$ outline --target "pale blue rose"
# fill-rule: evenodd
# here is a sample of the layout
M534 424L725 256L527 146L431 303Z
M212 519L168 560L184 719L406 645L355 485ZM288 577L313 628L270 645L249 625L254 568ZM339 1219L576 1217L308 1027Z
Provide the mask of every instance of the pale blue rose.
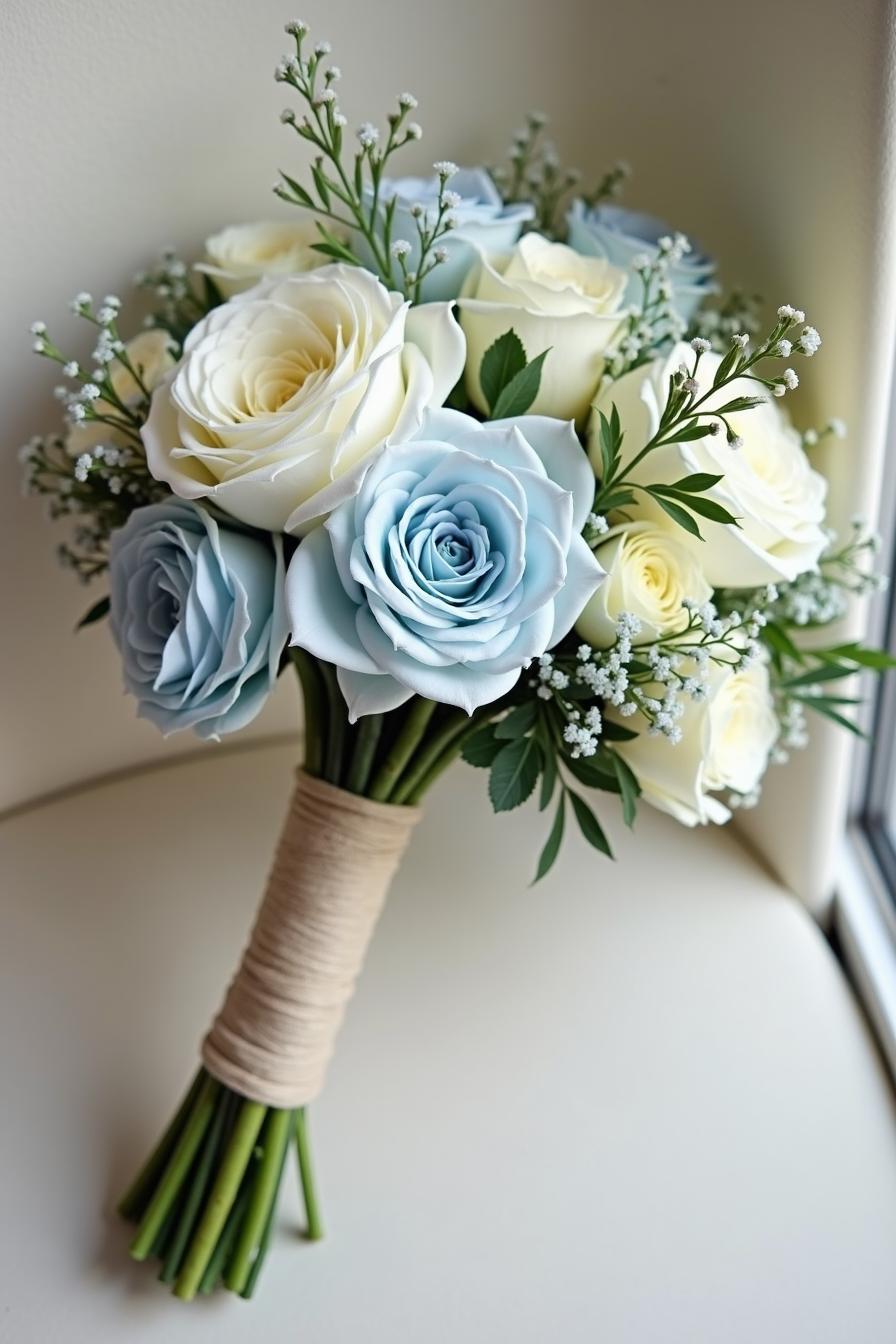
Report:
M456 299L467 275L478 258L479 251L506 251L515 244L525 224L534 218L534 208L529 202L505 205L488 172L483 168L461 169L450 178L446 188L461 198L451 210L457 226L438 240L437 246L444 247L448 254L447 259L439 263L422 284L423 301L442 301ZM392 241L406 241L411 249L406 258L406 269L416 271L420 254L416 221L410 209L416 204L423 206L430 225L435 221L439 191L439 177L382 179L381 201L397 198L392 227ZM373 259L363 240L357 239L355 246L362 261L369 266ZM399 284L401 271L394 266L395 284Z
M672 235L672 230L662 221L648 214L605 203L589 209L581 200L575 200L567 216L568 244L583 255L603 257L617 267L628 269L639 254L653 258L657 255L659 238ZM669 268L673 306L685 323L689 323L702 302L715 290L712 278L715 271L715 263L695 249ZM642 292L640 280L634 274L629 282L626 299L630 304L639 302Z
M534 415L483 424L457 411L431 411L414 440L385 448L370 465L356 492L302 541L287 571L287 599L295 643L336 666L351 718L395 708L415 694L471 711L511 690L524 667L566 635L605 574L580 534L594 496L594 478L571 423Z
M284 595L284 563L281 536L264 539L216 522L206 508L174 499L134 510L124 527L112 534L110 549L110 626L122 657L126 689L137 698L139 715L149 719L166 734L191 727L201 738L215 738L243 727L259 712L273 685L288 632Z

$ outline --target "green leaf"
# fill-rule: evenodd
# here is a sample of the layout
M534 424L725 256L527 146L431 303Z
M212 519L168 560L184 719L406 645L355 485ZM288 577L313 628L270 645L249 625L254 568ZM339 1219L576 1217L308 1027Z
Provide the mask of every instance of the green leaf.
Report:
M602 730L602 736L605 741L630 741L635 739L639 735L637 732L627 728L613 720L608 719L604 719Z
M484 396L489 407L494 407L504 389L526 366L526 353L522 343L515 331L511 329L498 338L485 352L480 363L480 382Z
M539 389L542 365L549 350L544 350L511 379L501 392L492 410L491 418L495 420L524 415L536 398Z
M595 848L610 858L613 858L612 850L601 826L588 804L577 794L573 790L568 790L579 828L586 840Z
M867 648L857 643L848 643L823 650L815 651L817 657L828 659L845 659L863 667L881 671L896 668L896 658L885 651L880 649Z
M331 201L328 182L325 175L320 167L319 162L311 165L311 171L312 175L318 195L325 210L329 210Z
M851 676L855 674L855 667L826 663L782 682L783 688L790 690Z
M75 628L78 630L86 627L101 620L109 613L110 607L110 598L105 596L92 605L82 618L78 622Z
M339 244L333 244L326 242L318 242L310 244L311 249L339 261L354 265L361 265L356 257L346 248Z
M713 387L717 387L726 380L734 370L742 353L740 345L734 343L720 362L713 380Z
M524 735L534 726L537 716L537 707L534 700L529 700L513 708L507 716L496 725L495 732L496 739L511 740Z
M647 492L654 498L668 516L686 531L699 539L703 539L696 521L682 508L678 504L655 493L653 488L648 488Z
M804 655L790 637L782 626L774 622L768 622L761 632L761 639L776 653L799 663L806 661Z
M701 493L707 491L724 478L721 474L703 473L694 473L673 482L670 486L664 487L680 493Z
M619 793L619 785L614 773L598 764L595 758L581 758L564 757L563 764L577 780L588 788L615 793Z
M712 423L707 424L695 424L683 427L668 435L662 434L662 445L699 439L717 432Z
M867 736L857 724L824 702L812 697L796 697L809 708L838 724L860 738L864 738Z
M281 170L280 175L288 187L295 197L298 203L312 210L316 208L315 203L309 192L296 181Z
M203 294L206 307L210 310L220 305L224 302L224 298L218 286L210 275L203 273L202 278L202 282Z
M613 752L610 756L619 783L624 821L628 827L632 827L636 816L637 806L637 799L641 793L641 788L635 775L629 766L617 753Z
M676 491L671 487L653 487L653 489L674 501L678 501L694 512L713 521L734 526L739 526L737 519L725 508L716 502L699 495L694 496L686 493Z
M595 509L605 513L628 506L634 502L634 493L626 488L621 490L613 491L606 495L600 494L595 501Z
M722 415L750 410L763 404L766 399L762 397L752 396L742 396L736 398L722 406L714 409L714 414Z
M619 462L622 439L618 411L614 402L611 409L611 415L609 420L602 411L598 413L600 426L599 438L602 466L602 479L605 484L611 480L615 474Z
M558 771L556 757L553 750L550 746L545 750L543 744L543 767L539 803L539 810L544 811L552 800L558 777Z
M553 865L558 855L564 831L565 811L565 795L561 793L550 833L540 856L535 877L532 886L542 879Z
M495 738L495 729L493 724L486 724L473 733L464 743L461 749L461 756L467 763L477 768L489 768L504 745Z
M541 749L533 737L525 737L509 742L501 748L492 765L489 783L489 794L494 810L498 812L512 809L522 804L531 795L541 770Z

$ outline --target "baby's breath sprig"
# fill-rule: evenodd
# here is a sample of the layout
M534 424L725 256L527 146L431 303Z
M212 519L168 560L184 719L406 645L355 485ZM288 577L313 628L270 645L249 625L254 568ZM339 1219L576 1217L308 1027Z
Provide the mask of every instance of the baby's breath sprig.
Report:
M694 536L701 537L695 515L729 525L738 525L734 516L715 501L704 496L721 478L721 474L695 473L671 484L648 484L633 479L632 472L656 449L671 444L700 439L724 431L729 445L736 450L742 444L728 417L748 411L763 403L767 396L739 394L719 405L719 393L735 381L751 381L777 398L798 387L799 378L792 366L774 374L767 372L768 361L786 360L799 355L812 357L822 345L818 330L805 323L805 313L789 305L781 305L771 332L752 350L748 333L735 333L708 386L701 381L701 359L711 350L709 339L696 336L691 342L693 362L684 362L670 375L666 401L656 432L634 456L623 463L622 454L623 433L614 406L609 417L599 411L599 443L601 458L601 478L593 506L598 516L633 504L637 491L648 493L670 518Z
M655 357L660 350L683 337L685 326L673 303L673 292L668 271L691 251L691 243L681 233L661 238L655 254L640 253L633 259L631 268L641 287L640 297L626 318L607 356L606 368L608 377L615 379Z
M163 249L156 263L134 275L135 284L160 302L155 310L146 320L146 326L166 329L180 348L191 328L224 300L211 275L194 272L171 247Z
M339 107L335 86L341 75L338 67L324 63L330 52L329 42L319 42L309 50L304 46L309 26L296 20L285 27L295 43L295 53L284 56L274 71L276 80L296 90L308 110L300 116L290 107L281 114L281 120L318 151L311 167L313 193L283 171L273 190L282 200L314 212L321 238L314 248L335 260L357 265L357 256L323 221L362 235L381 281L393 288L396 262L406 296L418 302L422 280L444 257L436 244L454 225L452 194L446 190L446 183L455 170L452 164L435 165L441 183L437 208L433 217L421 206L416 216L422 254L413 272L407 268L407 252L391 240L397 197L384 199L383 186L387 165L395 152L422 137L420 125L407 118L418 102L412 94L401 93L395 109L387 115L388 132L382 143L378 126L368 121L361 124L356 133L358 147L352 154L345 146L347 119Z
M549 120L541 111L532 111L527 115L525 124L513 137L506 164L490 166L489 171L506 205L525 202L534 205L535 215L530 227L550 237L556 237L561 203L570 191L581 183L581 172L575 168L563 168L553 142L543 135ZM598 184L616 190L626 174L622 165L618 165Z
M735 334L744 333L753 338L759 333L762 324L761 313L763 302L761 295L735 288L714 307L702 306L695 315L687 332L687 339L700 338L708 340L715 351L725 352Z
M624 186L631 175L631 167L626 161L620 160L605 172L590 191L582 194L582 199L587 208L592 209L607 202L618 198L621 194Z

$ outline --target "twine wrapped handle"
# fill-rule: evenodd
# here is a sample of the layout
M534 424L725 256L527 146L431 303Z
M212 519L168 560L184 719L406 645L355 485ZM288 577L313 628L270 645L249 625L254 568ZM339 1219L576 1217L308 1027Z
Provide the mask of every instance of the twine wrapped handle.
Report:
M299 771L295 788L264 897L243 959L202 1047L202 1060L211 1074L233 1090L253 1100L278 1108L301 1108L319 1094L345 1008L351 996L388 889L420 813L420 808L389 805L358 796Z

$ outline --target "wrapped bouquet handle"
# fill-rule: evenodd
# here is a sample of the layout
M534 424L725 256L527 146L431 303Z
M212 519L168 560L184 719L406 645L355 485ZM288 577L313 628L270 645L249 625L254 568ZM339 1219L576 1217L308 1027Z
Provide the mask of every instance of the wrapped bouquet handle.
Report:
M292 1109L306 1105L320 1093L337 1034L391 882L421 811L415 807L397 807L347 792L300 770L264 896L244 957L202 1047L202 1060L210 1075L242 1095L272 1107Z

